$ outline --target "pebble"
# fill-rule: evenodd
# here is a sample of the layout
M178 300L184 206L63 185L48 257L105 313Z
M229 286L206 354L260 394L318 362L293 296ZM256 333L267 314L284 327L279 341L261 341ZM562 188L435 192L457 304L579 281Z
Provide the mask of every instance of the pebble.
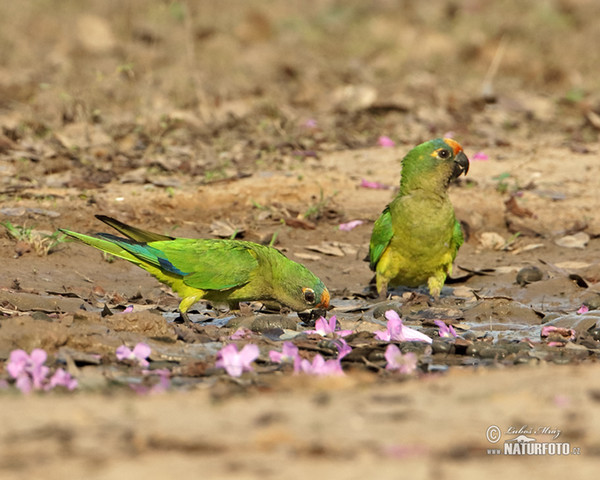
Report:
M438 339L434 339L431 346L434 354L437 353L443 353L447 354L449 353L453 353L455 349L453 342L440 338Z
M535 266L526 266L521 269L517 274L516 280L519 285L524 286L530 283L539 281L543 279L543 273L539 267Z
M502 346L509 353L518 353L527 351L531 349L531 347L528 343L524 342L520 342L516 343L508 343Z
M590 332L593 339L599 341L600 341L600 328L596 327L598 328L595 328Z
M396 312L400 316L402 316L400 307L397 303L385 302L386 303L381 303L375 306L373 310L373 318L380 318L385 319L385 314L388 310L392 310Z
M496 359L500 359L506 357L507 353L506 349L499 347L486 345L480 349L479 355L481 358Z
M298 324L296 320L288 316L278 315L259 315L254 318L250 324L250 328L252 331L259 332L269 331L274 329L289 330L296 330Z
M482 358L504 358L508 353L505 348L492 345L486 342L476 342L466 347L465 355L470 356L474 356Z
M586 306L591 310L595 310L600 309L600 294L596 293L591 293L585 296L584 297L582 303Z

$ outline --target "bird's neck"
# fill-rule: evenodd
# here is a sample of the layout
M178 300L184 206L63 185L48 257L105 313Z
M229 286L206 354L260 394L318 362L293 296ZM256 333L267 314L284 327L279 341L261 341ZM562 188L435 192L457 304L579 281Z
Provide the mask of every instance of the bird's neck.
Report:
M442 198L447 197L448 179L438 178L422 178L406 180L403 176L400 183L399 194L401 196L405 196L417 194L422 195Z

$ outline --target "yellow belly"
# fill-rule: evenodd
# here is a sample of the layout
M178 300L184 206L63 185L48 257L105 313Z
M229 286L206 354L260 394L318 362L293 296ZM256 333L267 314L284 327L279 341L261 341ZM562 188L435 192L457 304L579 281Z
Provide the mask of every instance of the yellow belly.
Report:
M385 279L390 286L399 286L416 287L427 283L429 279L442 273L446 274L451 272L453 256L448 248L445 252L440 254L427 256L422 255L407 257L390 245L383 253L376 269L377 274Z

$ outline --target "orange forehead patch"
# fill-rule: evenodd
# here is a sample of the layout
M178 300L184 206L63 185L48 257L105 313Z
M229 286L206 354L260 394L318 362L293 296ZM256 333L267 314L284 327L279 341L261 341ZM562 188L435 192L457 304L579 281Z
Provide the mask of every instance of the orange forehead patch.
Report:
M456 156L459 152L463 151L463 150L460 144L454 140L449 138L444 138L444 142L453 149L454 155Z

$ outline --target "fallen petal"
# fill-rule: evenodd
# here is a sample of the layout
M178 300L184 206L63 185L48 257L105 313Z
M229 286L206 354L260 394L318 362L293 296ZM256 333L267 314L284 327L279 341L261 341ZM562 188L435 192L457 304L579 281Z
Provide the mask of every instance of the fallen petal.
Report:
M364 188L377 189L387 189L391 188L389 186L379 182L368 181L364 179L362 179L360 185L360 187Z
M380 136L378 140L378 144L382 147L393 147L395 146L395 142L390 138L387 136Z
M483 152L479 151L480 152L476 152L471 158L471 160L476 161L487 161L489 160L489 156Z
M365 222L361 220L354 220L349 222L340 224L338 228L342 231L350 231L357 227L357 226L361 225Z
M589 307L585 305L582 305L577 311L576 313L578 314L582 314L590 312L589 311Z

